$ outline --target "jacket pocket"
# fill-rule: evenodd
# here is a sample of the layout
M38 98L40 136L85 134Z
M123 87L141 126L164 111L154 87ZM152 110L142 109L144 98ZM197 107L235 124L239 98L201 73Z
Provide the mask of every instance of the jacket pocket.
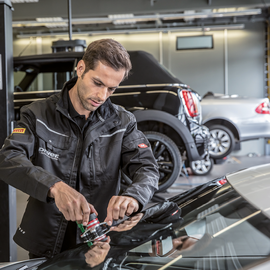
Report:
M52 146L56 148L63 149L68 149L70 146L72 139L70 135L71 134L65 134L64 132L58 131L49 127L46 123L38 119L37 118L36 125L36 131L38 136Z
M77 139L70 136L70 134L65 134L50 127L45 123L37 118L36 127L36 131L38 138L35 152L35 156L33 160L34 165L39 166L56 176L62 179L63 181L68 182L69 180L71 170L73 161L75 154L76 143Z
M97 177L101 178L105 176L107 180L114 180L118 179L120 163L121 161L121 145L122 141L118 140L120 141L116 141L108 143L108 145L104 146L99 149L100 167L101 171L100 172L100 177L98 174L98 169L97 172Z

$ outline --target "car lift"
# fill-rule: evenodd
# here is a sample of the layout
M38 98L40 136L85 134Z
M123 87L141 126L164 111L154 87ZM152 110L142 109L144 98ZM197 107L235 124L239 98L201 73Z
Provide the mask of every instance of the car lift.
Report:
M0 149L3 144L5 139L13 130L12 124L14 119L13 96L13 42L12 19L12 6L10 0L0 0L0 103L1 101L0 108L1 125L0 134ZM0 235L1 243L0 262L17 261L17 247L12 238L15 232L17 223L16 210L16 190L0 180L0 196L1 200L0 213L1 220L0 225Z

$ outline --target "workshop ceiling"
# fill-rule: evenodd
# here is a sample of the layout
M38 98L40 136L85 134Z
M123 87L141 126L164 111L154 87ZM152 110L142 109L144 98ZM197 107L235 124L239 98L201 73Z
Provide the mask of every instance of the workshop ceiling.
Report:
M66 35L68 33L69 19L69 3L71 3L71 13L72 33L92 35L111 33L120 33L166 31L189 31L198 29L203 31L219 29L236 29L243 28L246 22L251 22L268 21L269 17L269 12L270 0L165 0L10 0L14 9L13 16L13 32L17 37Z

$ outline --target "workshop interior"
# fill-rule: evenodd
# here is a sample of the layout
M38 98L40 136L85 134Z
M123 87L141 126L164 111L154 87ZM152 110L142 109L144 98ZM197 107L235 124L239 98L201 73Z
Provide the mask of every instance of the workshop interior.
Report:
M148 141L158 166L159 174L158 189L144 211L145 218L128 233L124 232L120 235L109 230L125 221L109 225L92 212L87 226L77 223L85 244L66 256L55 257L52 261L43 258L29 260L28 253L14 242L13 236L20 224L29 196L0 180L0 196L2 200L0 208L0 269L56 269L63 264L71 269L84 269L85 250L93 248L94 242L107 240L109 235L112 243L108 256L99 269L251 269L260 263L270 268L270 212L270 181L268 172L270 159L270 0L181 0L113 0L0 0L0 142L2 147L6 138L12 133L20 119L21 108L60 92L65 82L77 76L76 66L83 56L88 44L99 39L114 39L123 45L129 54L132 65L131 73L119 86L109 99L135 116L138 129L143 132ZM121 192L133 184L132 179L120 171ZM183 239L182 249L191 239L195 240L183 252L174 248L174 239ZM258 249L251 247L251 243L244 237L244 233L250 234ZM211 255L216 256L216 262L211 261Z

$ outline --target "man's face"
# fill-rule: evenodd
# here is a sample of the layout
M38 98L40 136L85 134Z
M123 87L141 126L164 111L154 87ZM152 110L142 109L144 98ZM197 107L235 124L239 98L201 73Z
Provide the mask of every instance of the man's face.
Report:
M107 100L107 98L111 96L115 90L119 85L124 77L126 71L123 69L116 71L114 69L99 62L95 69L96 70L90 70L83 75L85 67L83 60L78 63L77 70L78 79L77 82L77 95L75 109L77 109L80 114L88 114L93 111L94 111Z

